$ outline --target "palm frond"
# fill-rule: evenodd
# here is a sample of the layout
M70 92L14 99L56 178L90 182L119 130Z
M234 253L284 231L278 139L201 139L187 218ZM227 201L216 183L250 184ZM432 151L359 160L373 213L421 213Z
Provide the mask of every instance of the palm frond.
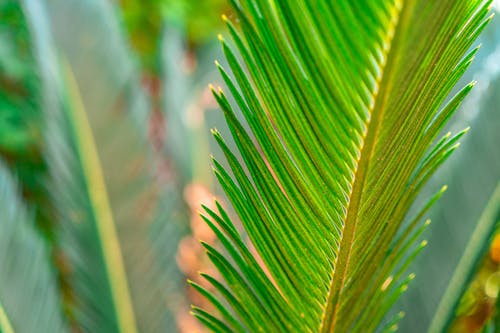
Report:
M484 210L473 233L470 238L469 243L463 254L445 293L438 307L430 327L429 332L434 333L444 332L448 330L455 316L459 303L475 273L478 268L480 261L487 252L500 217L500 183L496 188L488 204Z
M213 92L223 111L243 162L228 147L218 131L213 133L228 161L232 175L215 160L215 172L270 275L259 264L220 205L217 213L206 208L206 219L228 252L230 260L206 243L208 255L225 279L227 286L205 275L235 312L230 314L218 301L213 303L221 312L222 320L198 308L193 309L194 314L215 331L273 331L370 332L376 329L393 303L406 288L413 275L403 276L409 261L425 246L425 242L415 244L422 230L421 218L443 191L436 193L404 230L400 228L415 198L431 174L454 151L463 132L436 140L442 128L474 85L470 83L442 107L446 97L471 62L476 50L465 54L488 20L489 1L342 1L330 2L246 0L232 3L237 19L227 24L240 58L221 37L222 46L234 77L219 67L231 94L250 127L256 143L239 120L231 103L221 89ZM385 328L392 330L397 324L399 316Z
M470 130L456 154L433 177L424 191L431 193L432 189L441 186L444 181L449 185L446 194L428 214L434 222L429 229L429 246L410 267L418 276L418 283L401 298L400 306L409 314L418 311L419 315L406 319L400 328L403 332L420 333L428 328L450 279L479 220L483 210L494 191L500 177L500 157L495 154L500 137L500 119L497 109L500 99L498 93L500 86L499 73L495 70L497 60L500 55L500 22L496 18L484 31L478 41L482 44L481 51L461 82L475 78L478 83L447 127L451 131L470 125ZM481 292L474 294L475 304L482 303Z
M0 164L0 223L2 231L0 235L0 332L6 333L23 332L66 332L67 328L62 315L61 300L58 290L56 274L51 266L50 253L41 235L36 232L33 216L28 212L19 195L17 185L10 175L2 160ZM25 319L29 314L29 320Z
M478 69L476 74L482 84L474 92L466 104L475 107L471 133L457 157L449 172L452 179L451 190L441 208L444 221L454 225L458 222L462 228L468 223L476 226L472 233L466 229L469 241L465 251L459 251L460 260L437 309L434 314L432 330L438 332L443 330L455 332L472 322L471 318L478 315L483 304L489 304L494 297L489 293L478 292L479 289L489 290L482 280L483 276L489 277L488 271L495 269L496 263L493 253L489 251L494 234L498 234L498 221L500 209L499 185L494 186L500 177L498 156L490 152L495 151L500 136L497 131L499 120L497 106L499 101L498 90L500 82L499 73L490 66L500 53L500 49L496 45L496 49L491 50L483 68ZM474 325L481 328L488 320L490 315L486 315L480 320L474 320ZM450 201L458 207L449 212ZM478 212L476 206L485 206L482 212ZM454 257L441 250L450 260ZM498 21L493 25L498 27ZM462 188L468 189L465 193ZM492 40L490 45L495 45ZM494 311L492 315L497 315Z
M24 5L31 18L37 40L39 68L42 74L45 91L46 141L46 155L51 175L50 186L51 195L57 211L60 228L59 245L67 260L69 286L71 292L70 309L78 327L90 332L157 332L172 327L168 320L167 277L165 263L158 258L156 242L168 242L168 234L161 239L151 229L158 216L165 215L157 205L160 193L153 181L152 170L147 169L148 155L148 144L143 132L136 127L136 118L125 112L123 105L127 103L122 96L129 86L127 79L113 80L103 68L102 77L110 86L102 86L97 72L92 79L97 82L101 90L95 90L82 69L86 60L98 62L89 56L75 59L64 45L53 42L57 37L52 33L46 5L40 2L27 0ZM94 12L80 2L84 9L75 12L81 19L85 9L89 14ZM81 35L75 33L75 38L85 36L85 30L78 30ZM56 52L64 59L61 67ZM85 84L85 90L80 90L80 84ZM57 7L68 10L76 7ZM89 28L96 29L97 23Z

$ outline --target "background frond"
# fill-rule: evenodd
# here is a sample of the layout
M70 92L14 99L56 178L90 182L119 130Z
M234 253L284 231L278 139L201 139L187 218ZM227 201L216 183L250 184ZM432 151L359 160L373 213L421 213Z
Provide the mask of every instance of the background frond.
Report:
M433 221L429 229L429 246L410 268L419 276L419 281L401 299L400 306L408 313L419 313L418 317L408 316L401 325L401 330L405 332L420 332L427 329L456 266L487 202L500 178L500 160L494 152L500 139L497 128L500 124L497 110L499 85L498 73L495 68L499 54L498 44L500 40L499 21L495 18L480 37L481 48L471 68L461 81L463 85L468 80L477 80L477 85L460 108L456 116L448 125L445 131L455 131L470 125L470 130L464 138L456 154L435 174L422 194L424 198L444 183L448 184L448 190L441 200L428 214Z
M429 329L429 333L449 331L452 327L453 321L458 314L458 309L460 302L472 280L475 274L480 267L481 261L487 253L489 255L489 248L498 225L500 218L500 185L498 185L480 217L476 227L470 238L469 242L460 260L437 309Z
M134 69L120 47L121 43L116 25L109 25L110 5L103 2L89 4L52 1L44 2L25 1L25 6L34 27L39 65L43 76L46 119L46 151L51 177L49 187L57 211L60 230L58 241L65 256L71 293L68 305L77 325L88 331L155 332L171 328L174 324L169 315L167 272L174 263L160 260L156 242L164 242L168 237L163 233L153 234L152 226L160 223L158 219L166 215L157 204L161 195L152 170L147 167L150 156L146 134L146 115L143 108L145 101L134 81ZM84 40L96 43L91 53L79 53L70 45L70 38ZM65 20L71 19L73 30L59 26L62 22L50 19L54 15ZM89 36L102 36L105 32L103 39L89 40ZM118 58L108 53L108 49L118 53ZM117 46L103 48L103 42ZM90 16L96 24L88 25ZM79 26L80 19L87 24ZM87 68L94 68L90 74Z
M42 236L36 230L33 217L24 205L18 192L18 186L11 176L3 161L0 161L0 226L2 230L0 234L0 332L6 333L23 332L29 333L42 332L69 332L62 315L61 300L58 288L56 275L51 264L50 252Z

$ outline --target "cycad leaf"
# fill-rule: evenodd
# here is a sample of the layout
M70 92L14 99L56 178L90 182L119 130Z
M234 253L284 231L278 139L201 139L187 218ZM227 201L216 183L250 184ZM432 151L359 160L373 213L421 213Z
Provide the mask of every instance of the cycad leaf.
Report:
M50 190L57 211L60 228L59 243L67 261L69 286L71 291L70 309L77 325L87 332L156 332L164 330L169 326L167 319L166 271L156 256L154 242L159 240L151 229L157 208L158 191L146 166L148 152L146 140L132 121L132 117L124 111L122 94L127 90L127 84L120 81L99 92L88 87L82 95L78 85L84 79L73 75L73 68L66 63L61 71L55 49L66 55L65 49L56 47L48 23L46 8L41 2L27 0L25 5L34 26L33 32L37 37L38 59L45 89L46 135L47 158L51 175ZM103 96L88 95L90 91ZM72 58L71 65L79 62ZM92 102L92 109L86 106Z
M411 265L418 277L418 281L410 291L401 298L401 306L408 314L418 311L419 315L405 320L401 327L402 332L419 333L428 329L433 316L454 271L489 199L500 177L500 156L494 153L500 140L500 119L497 108L500 98L498 92L500 88L496 64L500 54L499 44L500 40L500 22L495 18L482 34L479 40L482 46L480 53L464 77L460 81L465 82L464 78L476 78L478 83L461 107L457 114L447 127L451 129L455 129L470 125L471 129L457 152L450 161L437 172L426 187L429 191L445 182L449 185L446 194L432 210L429 214L435 223L429 228L429 246L422 255ZM475 292L473 297L476 301L468 309L477 308L477 314L482 312L478 303L484 304L482 294Z
M219 236L234 263L229 261L214 248L207 246L208 254L228 284L228 289L210 277L210 282L222 293L237 315L224 318L230 330L275 331L367 332L375 330L388 310L413 277L402 276L409 262L426 244L413 245L422 229L418 227L422 216L442 191L432 198L404 231L400 227L422 186L433 172L455 149L461 133L445 136L432 145L443 126L473 86L468 85L442 107L445 98L472 60L475 50L464 56L487 21L489 1L319 1L284 1L249 0L233 3L238 25L227 23L242 62L222 39L223 49L235 79L221 68L223 78L256 139L256 145L236 116L231 104L221 90L213 92L224 113L244 163L229 149L218 132L213 132L229 163L233 177L216 161L215 171L272 279L259 266L223 210L206 212L220 229ZM203 312L193 312L214 330L224 330L221 324Z
M62 127L49 129L50 157L55 160L59 157L61 165L53 165L56 179L54 194L61 214L63 233L61 239L63 248L69 256L70 264L74 266L73 279L75 289L83 304L81 316L86 316L93 312L93 307L99 307L102 317L98 320L80 318L92 332L89 325L101 325L108 331L132 332L136 331L153 332L163 328L167 308L164 275L156 261L152 245L153 236L150 229L156 201L156 186L147 183L141 139L135 135L133 126L124 119L110 113L93 119L103 128L92 128L77 93L75 82L68 81L71 92L67 100L74 105L66 105L66 122L53 124ZM73 150L66 156L60 153L65 150L59 138L52 135L66 130L68 142L73 144ZM116 318L116 326L107 327L108 319ZM62 178L60 172L73 172L69 178ZM101 297L108 293L110 303L106 304ZM101 131L101 137L96 137L95 130ZM96 144L98 138L101 145L98 151ZM100 244L98 248L90 249L96 244Z
M63 234L62 239L62 249L67 252L70 263L73 267L72 279L77 297L82 298L78 302L86 301L90 304L99 304L103 312L114 310L113 314L107 314L116 318L116 331L135 332L137 326L124 260L123 248L119 238L115 219L101 164L90 124L78 94L76 84L73 77L69 76L67 82L70 92L66 103L76 103L72 105L66 105L68 138L73 145L74 152L73 160L63 155L67 160L70 172L78 172L81 183L74 184L73 192L79 189L85 191L76 197L75 206L71 206L67 208L63 206L64 201L74 198L68 194L70 188L65 187L65 194L57 193L55 188L54 193L62 219ZM91 298L98 296L89 289L93 285L97 287L101 283L92 280L99 276L96 271L101 271L100 281L107 281L101 287L101 297L109 293L110 305ZM88 260L93 257L95 267L89 272L87 267L92 265L78 262L84 258ZM49 135L49 149L59 148ZM98 245L94 252L86 248ZM94 276L89 279L85 275L92 272ZM73 216L65 214L68 208ZM55 154L48 155L55 159Z
M67 328L62 316L61 301L57 285L57 278L50 264L50 254L43 239L35 230L34 220L24 206L17 191L16 184L10 176L6 167L0 162L0 255L0 332L4 333L27 332L66 332Z
M85 110L79 102L75 82L67 81L72 92L67 100L78 104L66 105L66 119L52 119L54 128L49 127L49 155L53 160L60 159L52 164L55 180L54 194L61 216L63 232L60 243L67 253L74 270L72 280L78 299L77 304L82 307L78 315L85 327L92 331L105 328L109 331L131 332L135 331L154 332L164 325L164 314L167 310L163 274L154 258L152 243L153 238L149 229L155 207L155 186L145 187L144 164L139 137L133 135L133 129L126 121L122 122L111 114L97 119L105 127L108 137L101 141L100 151L96 146L96 139ZM98 309L99 319L85 318L94 311L94 306ZM62 132L68 136L63 141L55 135ZM70 173L67 178L61 177L62 172ZM101 159L104 150L109 158ZM109 298L109 304L104 300L106 294ZM64 147L68 143L75 146ZM111 319L116 318L115 325Z
M436 333L448 331L450 325L455 317L457 307L461 298L465 292L488 248L491 243L500 214L500 183L496 188L483 212L464 252L461 258L445 293L437 309L429 330L430 333Z

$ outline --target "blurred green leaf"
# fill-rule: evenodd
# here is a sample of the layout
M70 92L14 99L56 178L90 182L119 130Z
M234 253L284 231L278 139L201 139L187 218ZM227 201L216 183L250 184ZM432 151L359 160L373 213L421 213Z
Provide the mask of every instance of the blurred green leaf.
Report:
M447 331L455 317L456 311L460 301L479 266L481 260L487 252L490 244L492 240L496 225L499 220L500 214L500 183L499 183L482 214L456 269L452 278L437 310L429 330L430 333L437 333Z
M0 165L0 307L0 332L6 333L23 332L27 333L48 332L69 332L62 315L60 296L58 290L56 275L51 265L50 254L42 236L35 229L33 214L29 213L19 195L17 185L10 175L8 170L1 160Z
M25 6L33 28L37 50L37 58L43 81L46 123L46 156L51 177L48 185L57 213L59 231L58 240L65 259L67 277L71 294L68 303L75 326L91 332L155 332L176 329L170 310L174 309L171 285L176 286L179 276L168 274L176 263L158 258L159 243L169 242L170 233L153 233L170 221L158 220L166 215L160 205L160 183L155 181L150 149L146 134L145 100L136 81L135 71L113 19L112 7L101 1L82 2L56 1L43 2L26 0ZM73 25L62 33L58 26L72 19ZM60 57L67 63L61 72L59 62ZM102 45L113 45L109 49Z

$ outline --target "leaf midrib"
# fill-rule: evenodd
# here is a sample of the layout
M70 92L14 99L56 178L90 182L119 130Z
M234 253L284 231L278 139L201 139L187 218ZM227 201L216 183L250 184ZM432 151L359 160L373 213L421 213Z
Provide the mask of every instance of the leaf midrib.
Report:
M428 331L430 333L437 333L447 331L452 323L456 309L460 303L461 297L467 289L475 273L475 269L489 244L488 239L490 239L495 231L495 227L498 222L497 218L500 207L500 183L498 183L485 208L482 213L465 249L457 265L454 273L436 310Z
M86 181L90 204L95 217L97 231L100 242L116 318L119 332L126 333L137 333L136 321L129 289L123 256L104 179L103 173L91 127L80 98L77 85L69 67L64 67L65 71L70 98L73 103L69 116L75 135L76 146L81 158L82 170Z
M358 215L364 188L366 181L366 177L370 162L375 146L376 139L380 130L381 120L384 114L387 97L386 93L391 81L394 59L393 54L397 47L397 41L403 29L401 28L408 11L404 10L408 8L406 1L402 0L394 5L396 10L392 23L392 31L388 31L386 42L388 46L385 52L385 57L386 61L381 65L381 73L378 81L377 88L374 94L374 101L369 111L370 116L364 136L361 150L353 180L353 184L349 202L347 209L343 232L340 243L339 250L334 267L333 275L328 292L323 312L322 321L320 325L320 332L325 333L329 333L334 332L341 292L346 281L354 239L358 222Z
M0 300L0 332L9 333L13 333L15 332L9 319L7 313L6 315L5 309L3 305Z

